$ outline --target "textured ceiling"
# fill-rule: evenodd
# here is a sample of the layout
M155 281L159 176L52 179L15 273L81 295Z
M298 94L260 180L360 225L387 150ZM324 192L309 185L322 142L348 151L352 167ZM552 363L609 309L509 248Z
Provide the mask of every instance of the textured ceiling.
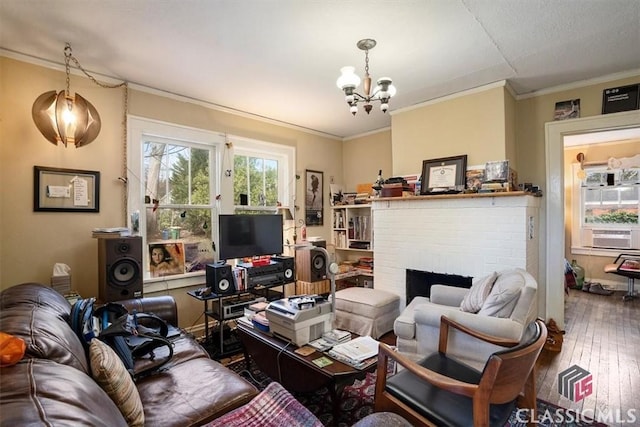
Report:
M375 38L379 44L370 51L370 72L373 79L389 75L399 92L390 102L390 111L505 79L519 95L573 82L618 73L640 71L640 0L414 0L410 1L354 0L135 0L0 0L0 47L8 54L21 54L59 64L64 62L63 47L69 41L80 63L92 72L340 137L347 137L390 126L390 115L381 113L376 105L368 117L362 108L356 117L350 115L342 93L335 85L341 66L353 65L362 77L365 56L355 45L362 38Z

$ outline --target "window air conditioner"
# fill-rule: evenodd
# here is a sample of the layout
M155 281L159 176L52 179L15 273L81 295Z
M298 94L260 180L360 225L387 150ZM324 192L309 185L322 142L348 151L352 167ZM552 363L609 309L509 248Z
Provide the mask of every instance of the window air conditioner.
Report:
M584 246L598 248L623 249L640 249L640 230L622 229L583 229L583 238Z

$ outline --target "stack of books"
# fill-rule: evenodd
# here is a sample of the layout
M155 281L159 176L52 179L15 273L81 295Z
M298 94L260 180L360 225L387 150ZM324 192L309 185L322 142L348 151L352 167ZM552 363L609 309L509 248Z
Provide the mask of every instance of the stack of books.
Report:
M336 345L327 353L329 356L353 367L357 369L364 369L370 366L376 362L379 342L369 336L362 336L353 339L347 342Z
M92 231L92 238L117 238L132 235L129 229L125 227L109 227L107 228L94 228Z

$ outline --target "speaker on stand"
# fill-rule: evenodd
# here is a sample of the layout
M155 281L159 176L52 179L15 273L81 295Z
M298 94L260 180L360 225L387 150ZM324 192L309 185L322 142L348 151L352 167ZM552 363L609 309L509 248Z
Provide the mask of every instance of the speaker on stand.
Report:
M234 294L236 290L236 287L234 283L234 279L231 266L227 264L206 264L206 284L212 291L214 293L218 295L223 295Z
M98 238L99 300L104 303L132 298L141 298L143 294L142 259L142 238L138 236L129 236L131 237L103 238Z
M307 282L316 282L326 279L326 272L327 258L324 252L314 247L309 249L300 249L296 251L296 270L298 279Z

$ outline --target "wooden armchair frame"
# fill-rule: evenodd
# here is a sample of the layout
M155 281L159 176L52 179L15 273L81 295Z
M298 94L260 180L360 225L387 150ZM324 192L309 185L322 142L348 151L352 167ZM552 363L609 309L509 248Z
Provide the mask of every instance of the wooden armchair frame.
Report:
M375 412L389 411L397 413L417 426L435 426L434 421L428 419L405 402L388 392L386 373L388 360L392 359L423 381L437 388L472 400L473 416L473 425L477 427L489 426L490 405L506 403L517 400L518 407L527 409L529 425L533 425L536 415L535 363L546 340L547 330L543 321L539 319L530 327L535 328L534 337L527 342L522 344L487 335L468 328L442 315L440 328L439 355L446 357L449 328L452 327L480 340L509 348L492 354L486 363L478 384L464 382L427 368L396 352L382 342L379 347L375 396Z

